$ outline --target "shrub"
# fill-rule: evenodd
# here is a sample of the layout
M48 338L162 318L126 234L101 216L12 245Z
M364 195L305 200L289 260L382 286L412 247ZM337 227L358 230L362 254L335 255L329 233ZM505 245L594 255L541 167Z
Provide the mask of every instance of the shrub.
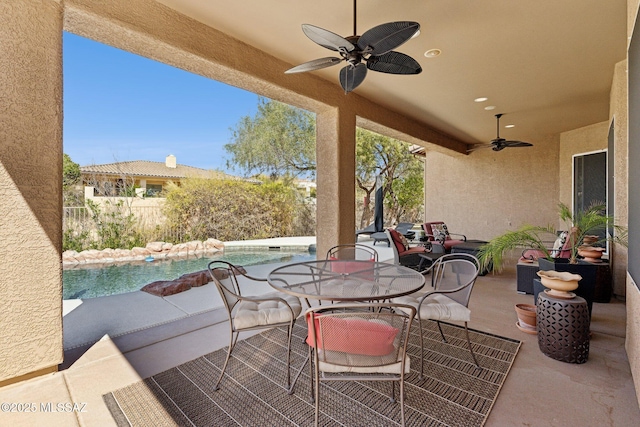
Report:
M169 228L175 231L183 227L185 236L192 240L205 240L212 237L224 241L270 238L295 235L301 229L296 221L298 215L308 213L308 208L302 203L303 199L294 187L279 181L269 181L258 184L241 180L223 179L190 178L182 181L181 185L170 184L167 191L164 212L168 220Z

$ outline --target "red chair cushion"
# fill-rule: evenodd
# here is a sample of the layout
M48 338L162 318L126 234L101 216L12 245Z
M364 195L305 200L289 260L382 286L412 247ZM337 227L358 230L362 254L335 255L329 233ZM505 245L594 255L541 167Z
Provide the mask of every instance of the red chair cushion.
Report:
M390 234L399 254L403 253L407 250L402 242L401 235L400 233L393 229L389 229Z
M314 317L317 344L319 349L371 356L382 356L390 354L395 350L394 342L399 330L385 323L379 323L357 318L345 318L332 316L312 315L307 315L308 333L307 344L314 348L313 331L310 318ZM320 333L320 322L325 333L323 338Z
M426 252L426 248L422 246L418 246L410 248L402 253L403 256L418 253L422 253Z

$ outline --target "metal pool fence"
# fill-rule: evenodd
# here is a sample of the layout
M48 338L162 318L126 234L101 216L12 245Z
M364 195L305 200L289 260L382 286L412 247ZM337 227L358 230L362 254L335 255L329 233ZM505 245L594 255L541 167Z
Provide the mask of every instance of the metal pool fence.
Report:
M122 230L125 232L138 233L144 236L150 241L163 241L176 243L189 240L184 227L168 227L166 223L166 219L162 212L161 207L157 206L122 206L123 215L132 215L133 221L131 224L132 230ZM84 236L90 241L94 241L98 240L98 225L93 217L90 209L86 207L63 207L63 234L66 236L71 236L75 237ZM110 214L109 209L113 212L114 206L108 208L105 212L105 206L101 206L103 213Z

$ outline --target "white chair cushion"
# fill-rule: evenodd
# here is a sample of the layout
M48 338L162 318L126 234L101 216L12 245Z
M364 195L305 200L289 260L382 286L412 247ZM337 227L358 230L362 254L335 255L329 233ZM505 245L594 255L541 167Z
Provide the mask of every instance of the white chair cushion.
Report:
M365 356L346 353L332 352L332 359L340 363L334 363L322 362L322 350L320 350L319 359L319 369L321 372L336 373L363 373L400 374L402 365L401 363L402 351L399 352L397 363L379 366L354 366L352 365L363 364L358 359L366 358L369 365L375 357L373 356ZM405 356L405 374L410 373L410 360L409 356ZM384 357L378 357L381 363L386 363L389 361L383 361Z
M233 318L234 326L236 330L260 326L283 323L291 321L291 312L285 304L277 300L271 300L262 302L246 301L241 301L236 308ZM294 318L298 317L302 308L301 302L297 297L281 293L272 293L272 294L257 296L255 298L265 299L272 298L283 298L290 306L294 313Z
M469 322L471 311L466 307L442 294L434 294L427 297L421 305L419 310L421 319L427 319L447 321L454 321ZM395 298L393 303L398 303L411 305L417 308L420 299L410 296Z

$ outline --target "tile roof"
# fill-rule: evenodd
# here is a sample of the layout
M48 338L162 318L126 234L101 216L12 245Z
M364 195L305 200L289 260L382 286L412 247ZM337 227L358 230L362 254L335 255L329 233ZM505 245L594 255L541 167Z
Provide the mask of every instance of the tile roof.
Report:
M231 178L233 177L222 172L177 164L175 168L167 167L164 162L158 162L139 160L96 165L82 166L80 169L83 174L118 175L124 175L144 177L178 178L195 177L210 177Z

